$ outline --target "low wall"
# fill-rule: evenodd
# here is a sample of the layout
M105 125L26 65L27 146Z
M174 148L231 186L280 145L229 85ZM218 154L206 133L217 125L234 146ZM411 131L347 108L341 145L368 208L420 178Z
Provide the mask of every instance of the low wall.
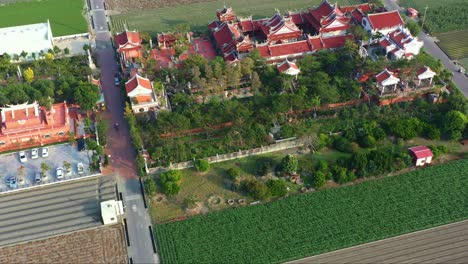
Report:
M303 146L303 143L295 138L290 138L274 144L257 148L246 150L240 150L236 152L218 155L205 158L209 163L213 163L226 161L231 160L268 153L299 147ZM155 173L164 172L170 170L180 170L193 167L194 165L194 161L188 161L184 162L176 163L170 165L169 167L162 167L149 168L149 173Z
M67 36L54 37L53 40L56 41L60 41L69 39L78 38L84 37L89 38L89 33L79 33L81 34L65 35Z

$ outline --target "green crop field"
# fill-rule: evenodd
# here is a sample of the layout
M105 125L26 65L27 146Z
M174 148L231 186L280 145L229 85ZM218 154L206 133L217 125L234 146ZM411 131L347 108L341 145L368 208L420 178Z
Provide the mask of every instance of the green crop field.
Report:
M383 178L346 187L329 189L308 194L297 195L270 203L227 210L194 217L188 220L158 225L154 228L163 263L278 263L394 236L468 218L468 160L460 160L419 170L403 175Z
M468 29L463 31L454 31L446 33L436 34L437 38L440 40L439 45L452 59L468 58Z
M225 1L219 0L217 1L191 4L162 8L152 9L144 11L137 11L127 14L112 16L116 19L124 19L128 21L128 28L147 32L153 35L158 32L162 32L172 30L174 25L182 23L190 23L192 30L206 30L208 23L216 18L216 10L222 8L225 2L227 6L232 6L237 14L243 16L247 16L252 15L256 18L260 18L272 16L277 8L282 12L289 10L295 10L308 8L319 4L322 0L247 0ZM347 5L360 3L360 0L340 0L337 2Z
M53 36L59 36L83 33L87 32L88 30L87 22L83 14L84 4L84 0L31 0L33 1L11 3L4 5L0 5L0 27L7 27L38 23L44 23L49 19L51 25Z
M443 1L439 0L399 0L400 6L417 8L422 16L424 13L424 9L427 5L427 17L425 23L434 33L446 32L456 30L463 30L468 28L468 5L466 0L447 0Z

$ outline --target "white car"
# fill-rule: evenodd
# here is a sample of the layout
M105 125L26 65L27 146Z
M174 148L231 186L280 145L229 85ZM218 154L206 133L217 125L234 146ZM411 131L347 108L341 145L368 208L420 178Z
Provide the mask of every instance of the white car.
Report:
M20 151L19 154L20 163L21 161L22 163L27 162L27 159L25 151Z
M83 163L78 163L77 166L77 171L79 175L83 174L84 172L84 168Z
M41 155L43 158L48 157L49 151L48 147L43 147L41 150Z
M37 159L39 156L39 151L36 147L36 149L32 149L31 152L31 159Z
M56 170L56 175L57 179L62 179L64 175L63 170L63 168L62 167L58 167Z

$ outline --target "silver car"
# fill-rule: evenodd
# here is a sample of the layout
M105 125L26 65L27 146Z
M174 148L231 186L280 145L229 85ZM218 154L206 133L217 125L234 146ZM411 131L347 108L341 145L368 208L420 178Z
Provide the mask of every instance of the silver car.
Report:
M63 169L62 167L58 167L56 170L56 175L57 179L62 179L64 175Z
M27 159L25 151L21 151L20 150L19 155L20 162L24 163L27 162Z
M39 151L36 147L35 149L32 149L31 152L31 159L37 159L39 156Z

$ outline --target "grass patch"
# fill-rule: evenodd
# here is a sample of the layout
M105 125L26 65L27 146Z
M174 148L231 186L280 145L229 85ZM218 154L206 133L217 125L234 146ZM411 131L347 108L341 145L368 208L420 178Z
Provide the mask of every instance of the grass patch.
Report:
M394 236L468 218L468 160L465 159L423 169L395 177L389 177L340 188L334 188L308 194L293 196L270 203L222 211L195 217L188 220L158 225L155 229L162 260L166 263L278 263Z
M463 68L468 68L468 56L467 58L459 59L459 62L465 67Z
M169 31L173 29L174 25L182 23L190 23L192 30L206 31L208 23L216 18L216 10L222 8L224 4L233 7L237 15L246 17L251 15L255 18L271 17L277 8L282 12L289 10L297 10L315 6L320 4L321 0L258 0L254 1L248 0L224 1L218 0L218 1L181 5L170 7L150 9L143 11L137 11L126 14L113 16L114 19L122 19L127 21L129 29L134 29L147 32L154 35L158 32ZM337 2L348 5L357 2L357 0L342 0Z
M75 34L84 33L88 31L87 23L83 14L84 6L84 2L81 0L34 0L26 2L17 2L0 6L0 28L38 23L43 23L49 20L51 25L52 32L54 37Z
M461 31L456 31L445 33L435 35L440 41L438 44L448 55L451 59L459 59L468 57L468 46L466 45L468 42L468 30Z

